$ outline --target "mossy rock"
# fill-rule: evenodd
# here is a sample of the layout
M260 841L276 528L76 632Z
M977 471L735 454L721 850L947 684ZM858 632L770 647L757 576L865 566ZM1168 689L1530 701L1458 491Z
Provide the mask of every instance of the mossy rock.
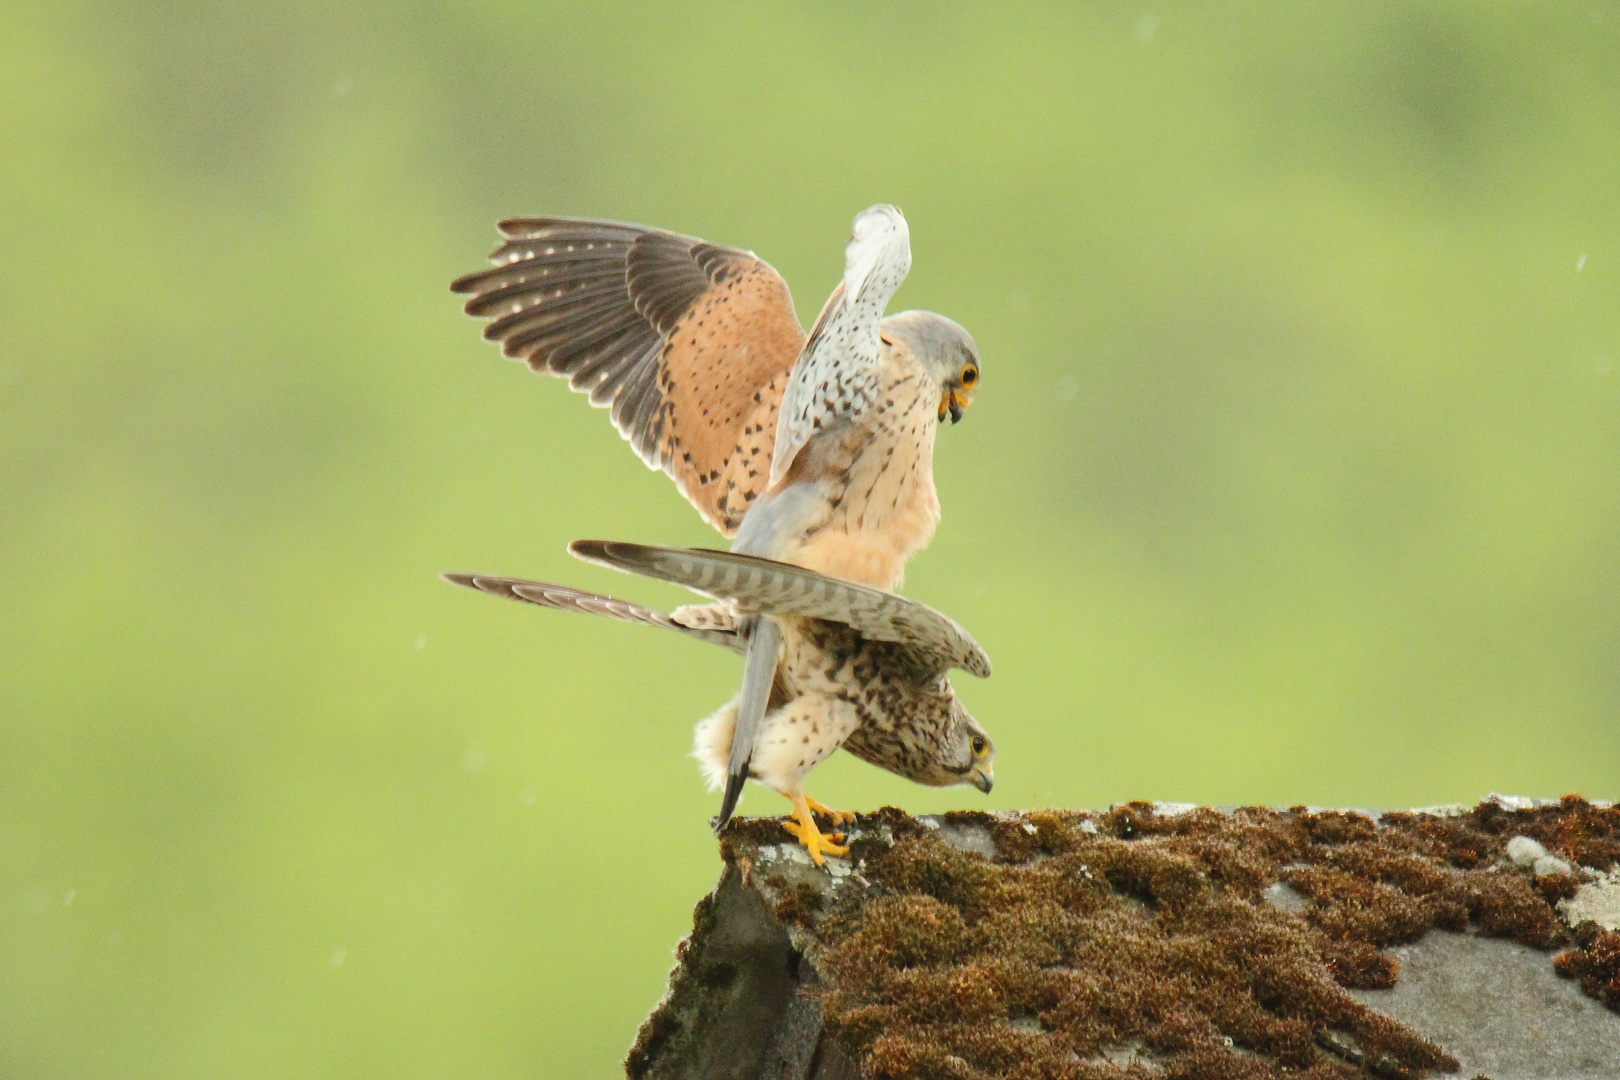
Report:
M892 808L860 817L849 831L851 857L818 868L770 821L741 822L722 838L726 869L716 893L702 904L666 997L644 1026L626 1068L634 1078L768 1077L786 1080L1240 1078L1462 1075L1620 1077L1620 1015L1603 1006L1620 1007L1620 934L1589 922L1571 929L1558 911L1620 863L1620 809L1571 797L1552 804L1494 798L1474 807L1373 815L1362 812L1171 807L1137 802L1102 813L955 814L915 820ZM1540 875L1507 852L1515 837L1519 848L1546 852L1562 868Z

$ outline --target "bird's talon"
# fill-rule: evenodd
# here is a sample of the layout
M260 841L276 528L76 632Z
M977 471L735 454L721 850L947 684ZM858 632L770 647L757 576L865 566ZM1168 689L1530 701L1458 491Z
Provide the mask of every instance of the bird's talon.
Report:
M813 799L806 796L806 803L812 813L822 815L831 819L835 825L842 824L850 824L854 823L856 815L851 812L833 809Z
M817 828L809 804L796 805L794 815L781 822L782 827L800 842L817 866L824 866L824 855L847 856L849 849L843 844L844 834L837 832L824 834Z

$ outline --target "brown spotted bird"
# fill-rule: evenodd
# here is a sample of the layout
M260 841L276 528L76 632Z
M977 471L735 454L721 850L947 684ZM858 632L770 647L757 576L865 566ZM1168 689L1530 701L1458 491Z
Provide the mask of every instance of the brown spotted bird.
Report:
M818 866L826 855L846 855L839 833L822 834L814 814L830 815L836 825L852 817L829 809L804 794L805 776L841 746L864 760L919 783L935 786L971 784L988 793L993 783L994 747L985 731L962 706L945 675L954 667L984 678L991 672L987 655L964 629L937 611L894 594L776 561L741 554L599 541L576 541L569 550L586 561L683 585L719 602L701 608L702 619L687 619L567 587L510 578L462 574L444 575L452 582L555 609L581 611L661 627L745 653L743 622L750 618L778 627L782 644L766 714L756 732L748 775L790 799L794 811L784 826L800 840ZM698 726L695 755L707 777L717 783L728 777L737 710L735 699Z
M787 285L774 269L751 253L656 229L597 220L542 218L506 220L492 268L455 281L469 314L491 320L484 335L537 372L564 376L596 406L609 408L615 426L648 466L665 471L708 522L733 541L732 551L782 561L883 590L898 586L907 559L930 540L941 516L932 474L933 443L940 422L960 419L981 379L977 347L966 330L944 316L917 310L882 316L910 266L909 231L901 212L880 204L856 216L842 276L807 336L798 322ZM718 827L725 825L741 791L783 648L778 625L748 616L734 630L748 646Z

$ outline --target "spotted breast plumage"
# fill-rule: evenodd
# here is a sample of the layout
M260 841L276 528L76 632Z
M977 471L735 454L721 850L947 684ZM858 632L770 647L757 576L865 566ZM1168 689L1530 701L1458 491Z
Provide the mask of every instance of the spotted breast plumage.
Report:
M958 700L945 673L955 667L982 677L990 674L989 658L964 629L932 609L899 596L772 560L731 553L578 540L569 549L586 561L679 584L724 603L708 607L708 622L699 628L637 605L556 585L484 575L446 574L448 580L492 594L561 610L581 611L672 630L745 654L748 647L741 626L748 618L767 620L783 638L767 713L757 731L749 776L788 797L795 809L785 825L803 843L814 861L846 853L838 833L821 833L814 815L830 815L835 825L850 818L809 798L803 790L806 775L841 746L867 761L919 783L935 786L971 784L988 793L993 782L994 749L989 737ZM698 726L695 757L716 784L727 778L738 705L735 699Z
M899 209L881 204L856 215L843 273L808 335L797 321L788 287L774 269L751 253L656 229L605 221L557 218L514 219L500 224L506 239L491 257L495 267L457 280L452 289L469 295L467 313L491 320L484 334L537 371L559 375L610 413L617 428L648 466L664 470L709 523L733 542L732 551L793 564L886 591L899 586L907 559L931 540L941 514L933 477L933 444L940 422L960 419L981 380L978 350L968 331L944 316L922 311L882 314L910 268L909 228ZM748 614L734 627L746 655L717 830L734 811L783 657L782 626ZM676 610L671 617L694 627L714 617L705 607Z

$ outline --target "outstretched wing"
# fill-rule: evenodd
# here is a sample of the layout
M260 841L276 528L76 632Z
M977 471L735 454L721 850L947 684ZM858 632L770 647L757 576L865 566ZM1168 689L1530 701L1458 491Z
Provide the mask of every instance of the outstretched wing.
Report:
M786 284L771 266L750 253L655 229L607 221L529 217L500 223L505 240L490 257L496 267L456 279L451 290L469 295L467 314L492 320L483 334L535 371L564 376L597 407L607 407L619 432L650 467L664 470L708 522L729 538L764 487L772 456L778 408L791 371L805 341Z
M742 653L745 645L734 630L686 625L663 613L623 601L562 586L514 578L467 574L446 573L441 575L447 581L494 595L527 602L546 608L600 615L615 619L668 629Z
M702 549L678 549L620 542L579 540L570 544L570 552L586 561L678 584L705 595L732 601L739 613L806 617L844 623L868 638L902 644L915 655L919 668L935 675L956 667L980 677L989 677L992 665L983 650L965 629L935 609L900 596L769 559Z
M786 475L799 451L815 432L859 415L873 402L879 385L879 328L886 305L904 279L910 267L909 229L902 213L892 205L880 204L863 211L854 221L852 238L846 247L844 276L824 307L790 376L777 422L768 485L774 488Z

